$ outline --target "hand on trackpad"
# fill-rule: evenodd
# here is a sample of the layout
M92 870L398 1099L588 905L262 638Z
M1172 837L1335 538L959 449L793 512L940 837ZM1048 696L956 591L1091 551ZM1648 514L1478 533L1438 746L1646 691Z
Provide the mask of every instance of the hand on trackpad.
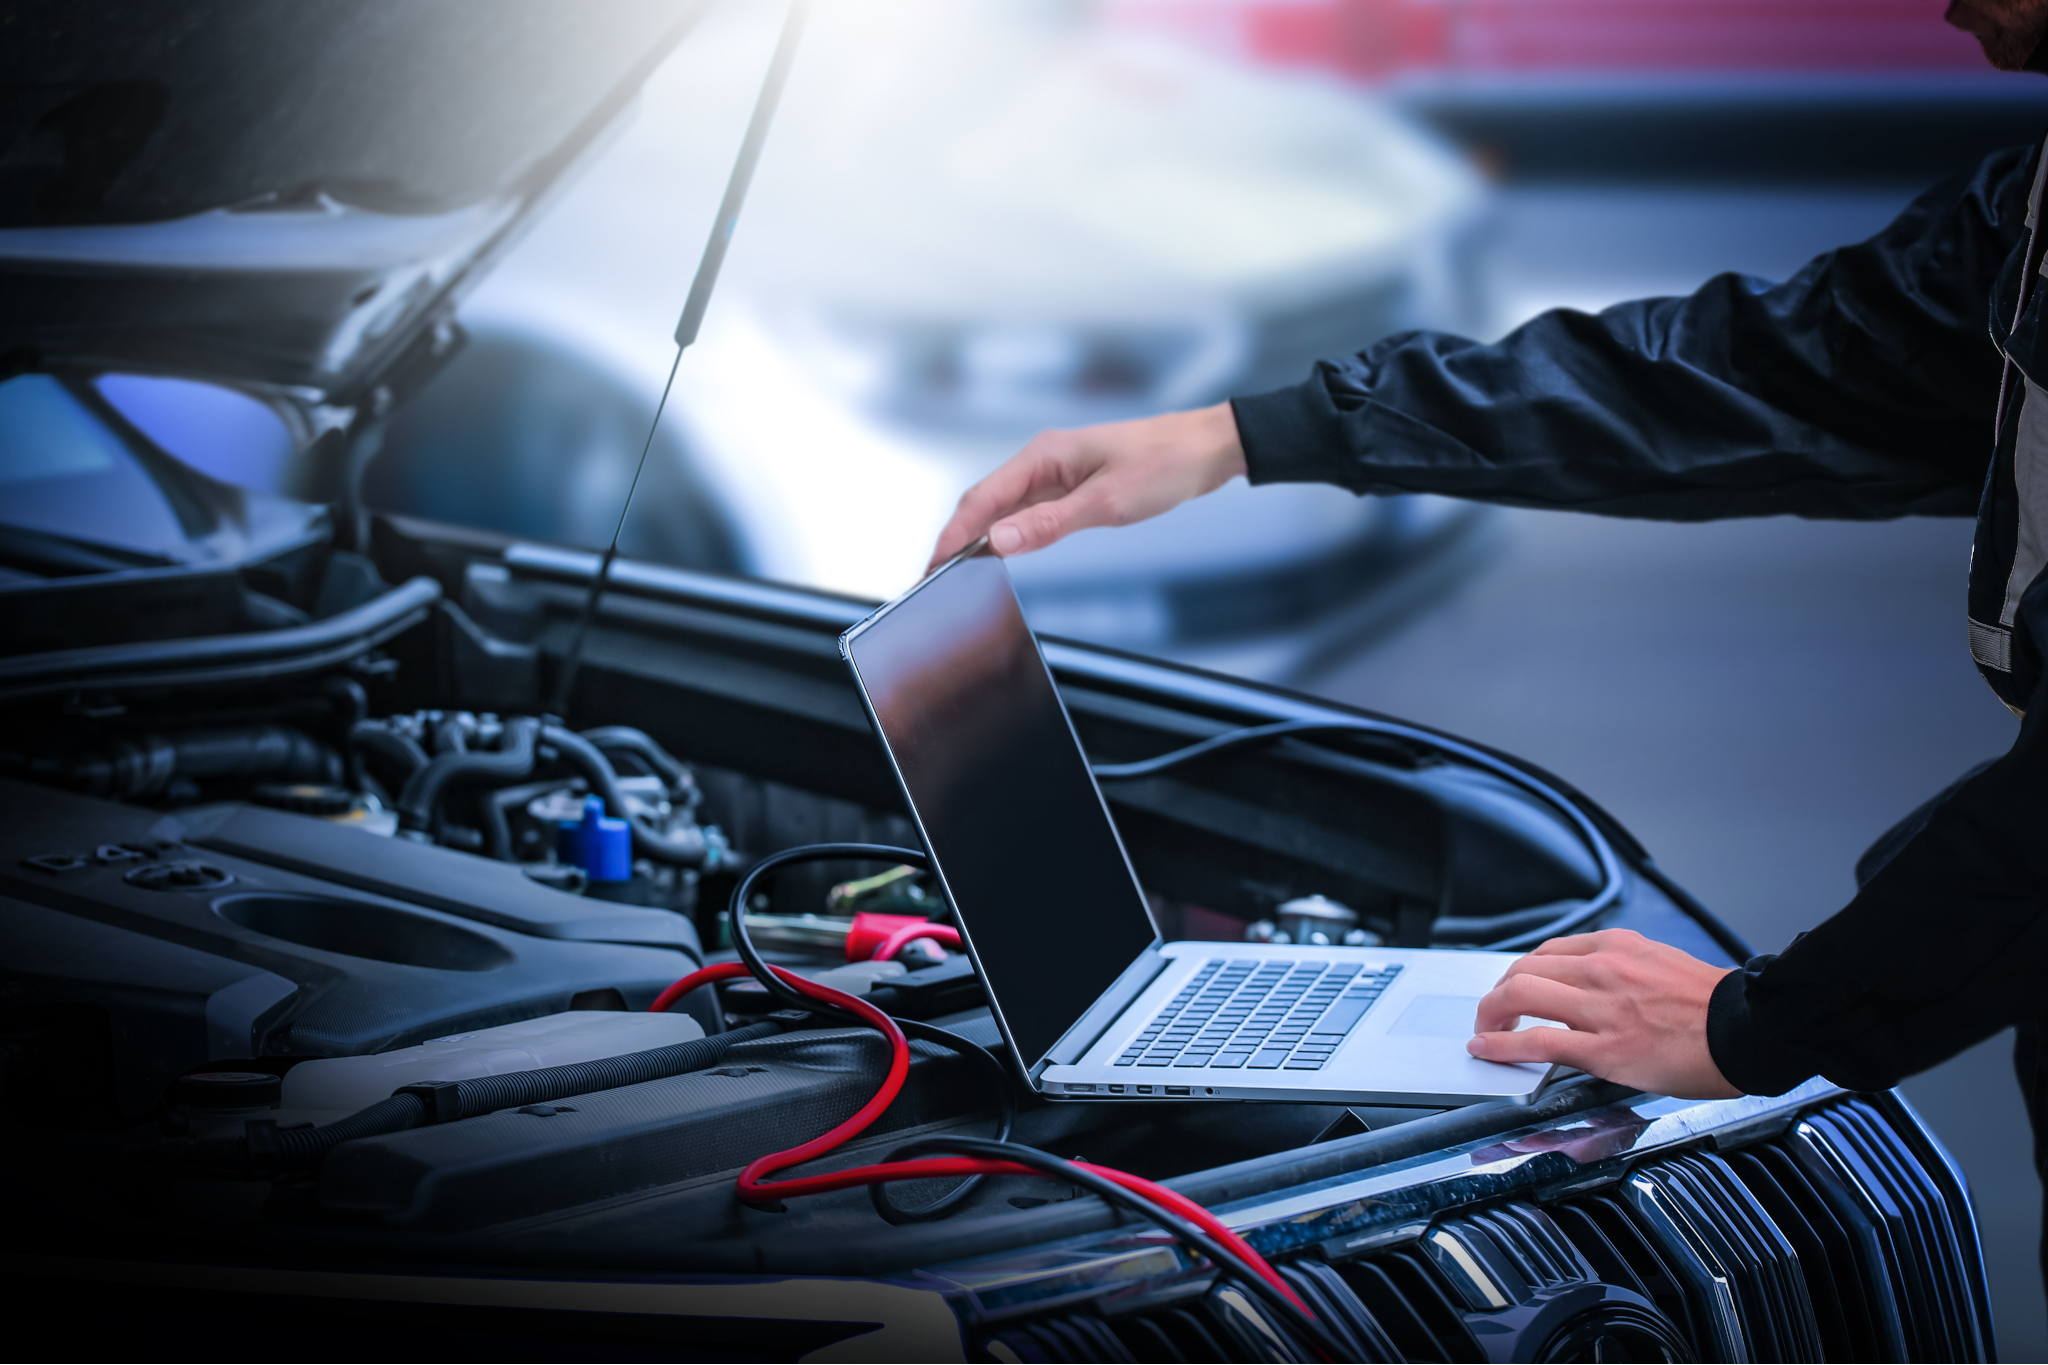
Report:
M1390 1036L1437 1037L1467 1039L1472 1036L1477 1008L1481 996L1426 995L1415 998L1387 1031ZM1526 1016L1517 1024L1517 1030L1533 1027L1566 1027L1554 1021Z

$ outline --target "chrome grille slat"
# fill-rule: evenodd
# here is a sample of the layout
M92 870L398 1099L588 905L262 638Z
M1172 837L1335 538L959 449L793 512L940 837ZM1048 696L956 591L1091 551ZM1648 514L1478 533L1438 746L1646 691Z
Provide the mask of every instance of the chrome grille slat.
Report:
M1624 1197L1629 1210L1657 1244L1701 1315L1696 1330L1704 1329L1698 1346L1705 1357L1734 1364L1754 1360L1749 1336L1744 1327L1734 1276L1703 1228L1663 1179L1649 1171L1639 1171L1624 1182Z
M1192 1347L1181 1347L1182 1353L1191 1361L1227 1359L1215 1334L1188 1309L1175 1309L1163 1315L1168 1328L1178 1328L1183 1339L1192 1343Z
M1610 1242L1627 1261L1658 1307L1681 1328L1689 1340L1697 1343L1709 1338L1710 1327L1705 1304L1694 1296L1673 1267L1629 1215L1620 1201L1610 1195L1580 1200L1576 1205L1608 1238Z
M1954 1157L1936 1141L1902 1093L1894 1090L1870 1102L1870 1107L1886 1131L1898 1134L1904 1151L1911 1154L1946 1209L1951 1232L1958 1240L1959 1253L1954 1271L1964 1290L1974 1354L1988 1359L1996 1355L1990 1302L1982 1250L1966 1180Z
M1953 1166L1906 1108L1887 1097L1841 1096L1800 1107L1784 1129L1738 1129L1752 1135L1721 1151L1694 1140L1665 1146L1617 1172L1617 1182L1543 1205L1527 1192L1448 1209L1382 1247L1326 1263L1309 1253L1276 1262L1284 1278L1359 1360L1616 1359L1799 1361L1990 1359L1992 1342L1973 1215ZM1204 1295L1126 1317L1097 1318L1085 1311L992 1329L983 1339L996 1359L1307 1359L1306 1345L1237 1290L1196 1280L1177 1292Z
M1309 1261L1280 1266L1281 1274L1351 1351L1351 1358L1363 1362L1394 1362L1402 1359L1399 1351L1364 1304L1329 1266Z
M1795 1168L1776 1149L1766 1148L1756 1152L1738 1152L1727 1159L1731 1169L1763 1206L1769 1219L1794 1243L1813 1314L1823 1360L1869 1360L1881 1354L1860 1288L1853 1248L1845 1232L1808 1186L1797 1196L1790 1186L1805 1184ZM1777 1158L1783 1169L1773 1169L1766 1159Z
M1564 1235L1551 1216L1525 1205L1508 1205L1498 1211L1498 1216L1519 1226L1531 1247L1540 1250L1548 1260L1547 1272L1550 1283L1559 1284L1584 1279L1597 1278L1585 1256Z
M1214 1286L1204 1298L1210 1317L1222 1326L1224 1333L1238 1347L1229 1359L1265 1362L1291 1362L1311 1359L1311 1353L1279 1324L1236 1283L1225 1280Z
M1896 1170L1881 1142L1871 1143L1853 1106L1847 1106L1827 1116L1865 1164L1877 1183L1883 1187L1898 1215L1903 1254L1918 1285L1923 1314L1921 1358L1954 1358L1958 1345L1956 1299L1943 1273L1939 1257L1929 1257L1926 1253L1946 1240L1937 1234L1923 1202L1925 1196Z
M1815 1114L1799 1126L1799 1136L1818 1169L1808 1169L1825 1191L1833 1189L1838 1210L1866 1222L1882 1249L1881 1276L1889 1283L1904 1348L1900 1358L1914 1361L1948 1357L1934 1311L1933 1298L1921 1267L1917 1242L1887 1184L1870 1167L1858 1144L1834 1123L1832 1114Z
M1908 1213L1920 1263L1929 1282L1938 1318L1943 1358L1964 1358L1985 1354L1983 1340L1977 1329L1976 1300L1964 1278L1964 1262L1949 1250L1962 1246L1945 1197L1931 1172L1893 1135L1890 1124L1867 1102L1853 1100L1839 1111L1844 1125L1856 1131L1867 1157L1888 1173L1894 1182L1895 1198Z
M1373 1261L1366 1261L1346 1268L1347 1280L1387 1329L1399 1352L1398 1360L1423 1362L1450 1362L1453 1358L1450 1346L1440 1340L1385 1267Z
M1703 1199L1721 1228L1754 1263L1754 1275L1766 1301L1771 1341L1768 1351L1759 1347L1759 1354L1771 1359L1789 1361L1818 1361L1822 1357L1812 1309L1794 1246L1717 1155L1702 1154L1678 1159L1677 1165L1701 1183Z

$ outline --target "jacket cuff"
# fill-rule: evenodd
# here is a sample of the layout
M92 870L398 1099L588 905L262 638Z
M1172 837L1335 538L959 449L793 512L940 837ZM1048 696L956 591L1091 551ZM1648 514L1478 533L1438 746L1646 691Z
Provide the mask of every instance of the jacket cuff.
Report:
M1254 485L1302 482L1320 482L1355 488L1358 472L1347 453L1347 444L1335 411L1320 386L1320 371L1303 385L1230 400L1246 460L1248 482Z
M1723 1078L1744 1094L1774 1096L1784 1093L1818 1073L1804 1064L1801 1049L1785 1046L1783 1041L1769 1036L1757 1019L1749 996L1753 980L1773 963L1774 955L1758 956L1723 977L1711 996L1706 1029L1710 1053Z

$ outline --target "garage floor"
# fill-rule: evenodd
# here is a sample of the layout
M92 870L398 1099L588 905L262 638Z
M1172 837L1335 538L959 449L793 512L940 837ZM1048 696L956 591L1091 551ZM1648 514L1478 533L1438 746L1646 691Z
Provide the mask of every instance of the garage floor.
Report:
M1970 765L2008 746L2016 724L1976 677L1965 646L1962 605L1970 527L1964 520L1853 524L1768 520L1684 526L1512 511L1502 558L1453 600L1378 647L1340 662L1311 685L1331 697L1447 728L1528 758L1578 785L1637 834L1666 868L1765 952L1836 910L1853 892L1852 862L1872 838ZM1494 257L1503 323L1553 303L1592 306L1640 294L1686 290L1721 267L1782 277L1813 251L1875 231L1907 197L1901 192L1808 195L1548 191L1505 194ZM2035 1257L2042 1208L2023 1111L2009 1071L2010 1035L1986 1043L1904 1087L1964 1166L1977 1196L2004 1359L2048 1360L2048 1324Z

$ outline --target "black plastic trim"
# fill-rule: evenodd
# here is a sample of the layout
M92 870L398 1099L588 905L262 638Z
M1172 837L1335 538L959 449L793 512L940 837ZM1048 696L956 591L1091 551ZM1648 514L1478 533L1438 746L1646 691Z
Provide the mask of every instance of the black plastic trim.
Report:
M0 660L0 701L87 687L110 690L124 687L182 685L261 678L315 670L343 662L425 620L442 591L438 582L419 576L363 605L323 621L278 630L48 652Z

